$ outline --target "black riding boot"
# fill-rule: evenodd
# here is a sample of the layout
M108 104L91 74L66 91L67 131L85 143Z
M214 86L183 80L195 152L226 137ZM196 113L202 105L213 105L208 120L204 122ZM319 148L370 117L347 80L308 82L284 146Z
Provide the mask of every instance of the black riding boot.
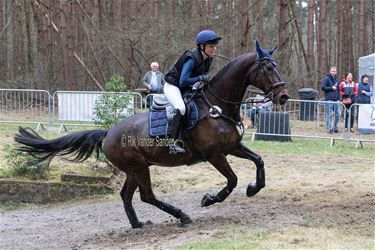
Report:
M170 133L172 138L174 139L174 142L171 146L170 144L169 153L171 154L175 154L184 153L185 151L185 149L183 147L183 142L179 139L178 138L180 125L182 117L182 116L179 109L176 109L174 112L174 116L172 120L171 128Z

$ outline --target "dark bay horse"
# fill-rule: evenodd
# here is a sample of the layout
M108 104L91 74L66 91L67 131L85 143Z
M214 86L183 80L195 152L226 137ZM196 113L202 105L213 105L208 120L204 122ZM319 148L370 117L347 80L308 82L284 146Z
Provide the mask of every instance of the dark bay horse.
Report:
M209 114L209 110L215 105L222 110L220 115L216 118L209 115L202 116L195 128L185 134L185 142L186 153L177 155L170 155L168 145L164 145L162 141L156 142L149 136L148 113L139 113L127 118L109 130L93 130L74 133L52 140L45 140L31 130L20 128L14 140L23 145L18 148L29 153L41 160L55 156L73 154L76 161L85 161L95 150L97 154L101 149L109 161L119 169L125 172L127 177L124 185L120 193L124 204L126 214L133 228L143 227L144 223L140 222L132 205L133 193L139 188L141 200L153 205L177 218L183 223L191 222L189 216L179 209L156 198L152 190L149 166L156 165L170 167L206 161L210 162L227 180L227 185L216 194L205 194L201 202L201 206L207 206L224 201L237 185L237 178L226 158L228 154L253 161L256 166L256 184L249 184L247 188L247 196L252 196L265 186L264 162L260 156L249 149L241 143L243 133L239 133L238 129L240 122L240 105L247 87L252 85L260 89L277 104L284 104L288 98L288 92L286 84L282 81L275 62L271 56L276 48L269 50L262 49L257 42L256 47L256 53L248 53L235 58L222 68L208 84L202 89L202 96L196 98L201 114Z

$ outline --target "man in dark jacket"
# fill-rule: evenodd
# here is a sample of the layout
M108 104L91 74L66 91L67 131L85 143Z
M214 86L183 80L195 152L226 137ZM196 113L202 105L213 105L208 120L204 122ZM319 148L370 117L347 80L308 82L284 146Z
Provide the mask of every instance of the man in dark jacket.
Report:
M329 133L338 132L337 124L338 124L340 112L339 109L340 108L339 103L339 96L338 81L336 77L337 71L337 70L336 66L332 66L330 69L330 73L326 75L323 79L321 83L321 89L324 91L325 95L325 110L326 128L328 132ZM331 116L331 113L334 112L334 121L332 126Z

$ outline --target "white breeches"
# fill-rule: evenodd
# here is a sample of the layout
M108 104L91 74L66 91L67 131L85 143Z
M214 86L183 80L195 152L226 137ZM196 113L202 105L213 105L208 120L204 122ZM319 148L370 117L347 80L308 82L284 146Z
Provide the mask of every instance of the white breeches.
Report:
M182 116L183 115L184 115L186 110L185 105L182 98L181 92L179 88L173 85L166 82L165 81L164 89L164 93L167 98L168 102L176 109L179 109Z

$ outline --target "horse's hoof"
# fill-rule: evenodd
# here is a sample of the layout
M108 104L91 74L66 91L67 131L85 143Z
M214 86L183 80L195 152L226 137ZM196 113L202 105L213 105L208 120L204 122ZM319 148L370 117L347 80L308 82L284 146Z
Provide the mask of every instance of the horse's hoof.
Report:
M145 224L146 223L140 222L136 222L138 223L134 223L131 225L133 229L138 228L143 228Z
M192 222L192 221L188 215L184 214L183 213L180 219L180 222L183 224L188 224Z
M211 205L215 203L216 202L215 197L211 195L208 193L204 195L202 200L201 202L201 206L203 207Z
M253 196L259 192L260 188L255 184L250 183L247 188L247 189L246 193L248 197Z
M148 220L143 224L146 225L153 225L154 223L152 221Z

